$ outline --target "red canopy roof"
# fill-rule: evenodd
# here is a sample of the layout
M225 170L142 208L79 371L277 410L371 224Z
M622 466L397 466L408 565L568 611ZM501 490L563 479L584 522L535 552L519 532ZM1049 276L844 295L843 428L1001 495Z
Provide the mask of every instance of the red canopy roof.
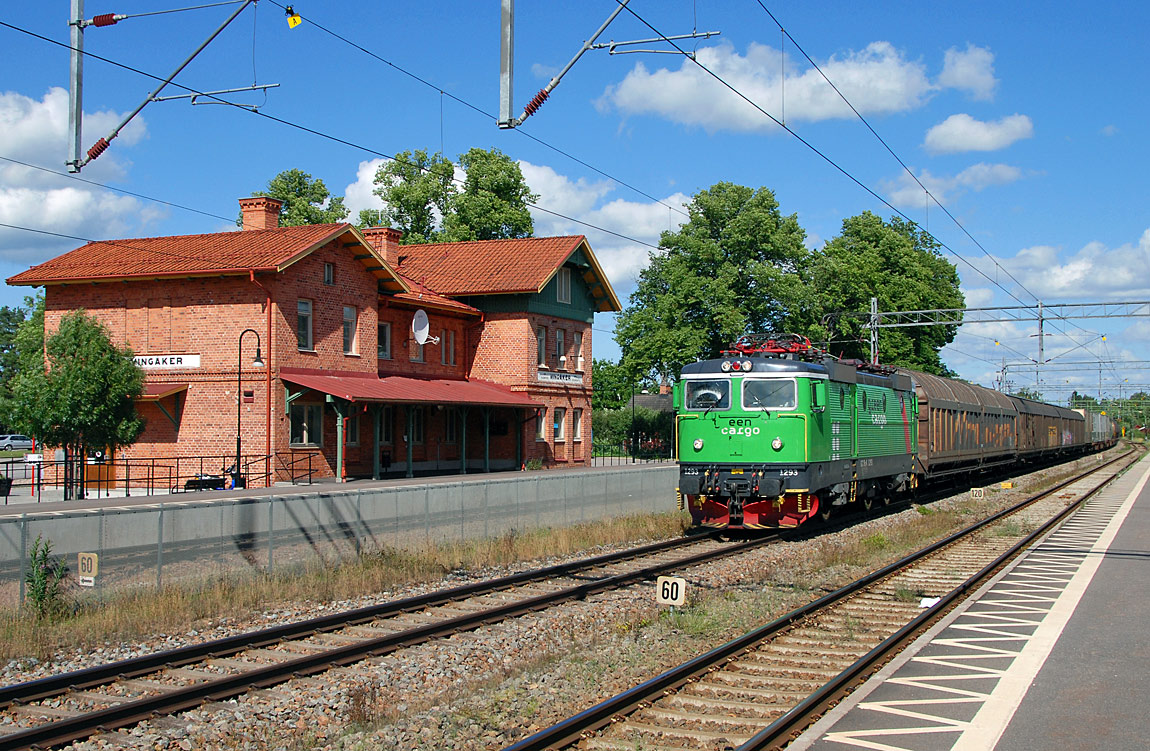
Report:
M138 401L156 401L188 389L189 383L145 383L143 391Z
M398 376L378 377L354 375L320 375L308 373L296 373L285 367L280 373L283 380L350 401L393 402L421 404L478 405L532 408L544 406L533 401L524 394L487 381L434 379Z

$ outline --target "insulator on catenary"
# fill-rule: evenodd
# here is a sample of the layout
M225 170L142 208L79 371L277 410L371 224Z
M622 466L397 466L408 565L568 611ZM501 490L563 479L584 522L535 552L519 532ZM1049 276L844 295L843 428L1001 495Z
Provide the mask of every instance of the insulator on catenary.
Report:
M109 147L109 143L105 138L101 137L88 151L87 153L89 160L94 160L99 156Z
M544 89L539 91L530 101L525 107L525 111L528 116L534 114L547 99L549 96L549 92Z
M92 25L99 27L114 25L118 20L114 14L102 14L95 16L92 20Z

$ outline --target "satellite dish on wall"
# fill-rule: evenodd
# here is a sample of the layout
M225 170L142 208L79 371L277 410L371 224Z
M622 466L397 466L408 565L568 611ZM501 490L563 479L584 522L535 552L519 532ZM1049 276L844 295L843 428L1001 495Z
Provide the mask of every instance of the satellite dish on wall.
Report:
M412 332L414 337L418 344L422 345L430 341L434 344L439 343L439 338L435 337L429 336L429 321L426 312L422 309L418 309L413 316L412 327Z

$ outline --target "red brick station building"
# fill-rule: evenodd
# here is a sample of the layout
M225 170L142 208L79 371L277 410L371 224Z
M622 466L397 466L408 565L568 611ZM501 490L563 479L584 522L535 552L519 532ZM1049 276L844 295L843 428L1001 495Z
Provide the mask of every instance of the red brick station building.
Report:
M116 344L130 346L147 377L139 408L147 426L140 438L116 459L143 460L235 455L236 435L241 436L244 470L256 484L293 479L309 464L314 475L340 478L425 475L517 469L536 460L546 467L590 465L592 314L622 309L584 236L399 246L400 232L389 228L358 229L347 223L278 228L279 201L267 197L240 198L244 230L211 234L93 242L7 279L10 285L44 286L46 335L55 330L63 314L82 308L104 324Z

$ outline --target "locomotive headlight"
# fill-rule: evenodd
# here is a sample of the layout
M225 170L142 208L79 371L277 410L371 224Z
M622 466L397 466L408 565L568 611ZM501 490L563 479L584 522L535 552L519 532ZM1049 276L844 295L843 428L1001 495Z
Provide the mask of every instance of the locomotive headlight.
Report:
M720 366L721 372L729 372L731 369L731 363L728 361L723 361Z
M696 438L693 442L693 446L696 451L703 449L704 442L702 438Z
M742 369L745 371L751 371L753 367L753 363L749 360L745 360L742 364Z
M783 446L783 442L781 437L775 437L772 441L771 445L774 450L779 451Z

